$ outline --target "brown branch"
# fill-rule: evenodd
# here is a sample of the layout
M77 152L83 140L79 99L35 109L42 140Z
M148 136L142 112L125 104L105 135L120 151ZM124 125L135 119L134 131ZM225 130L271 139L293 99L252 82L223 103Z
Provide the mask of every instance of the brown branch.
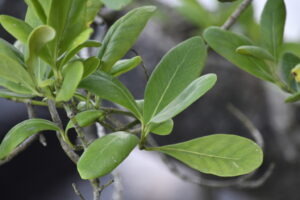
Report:
M231 15L227 20L222 26L221 28L227 30L231 28L234 24L238 18L238 17L249 7L253 0L244 0L239 6Z

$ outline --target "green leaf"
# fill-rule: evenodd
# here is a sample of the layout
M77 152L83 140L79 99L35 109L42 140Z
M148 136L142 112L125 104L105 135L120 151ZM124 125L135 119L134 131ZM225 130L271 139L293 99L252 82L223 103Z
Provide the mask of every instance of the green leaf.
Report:
M174 117L185 109L202 96L209 90L213 87L216 82L217 78L215 74L209 74L202 76L195 80L186 88L172 101L162 110L156 115L152 118L150 122L156 123L160 123L165 121Z
M59 47L59 55L61 55L67 50L73 49L84 42L89 39L90 36L93 31L93 29L89 28L90 22L87 22L89 16L88 9L90 1L86 0L73 0L71 4L71 7L69 11L67 22L65 26L62 38L59 42L60 42Z
M172 119L170 119L164 122L158 123L151 123L150 126L150 131L148 132L156 133L154 134L161 135L168 135L172 132L174 125L174 123Z
M26 1L28 5L39 19L42 22L40 23L46 24L47 22L47 16L43 6L40 2L39 0L26 0ZM50 6L50 4L48 4L52 1L48 1L49 2L46 7ZM45 3L46 1L42 2Z
M103 3L109 8L113 9L118 10L126 6L132 2L132 0L102 0Z
M47 44L54 39L56 34L54 29L49 26L43 25L34 29L30 35L28 39L28 47L26 58L26 63L28 67L29 72L32 73L37 65L37 63L39 56L40 56L46 60L46 61L51 63L51 59L49 56L48 49L44 48L46 44Z
M131 11L121 18L111 26L106 35L103 41L103 45L100 49L98 56L103 62L102 65L102 69L107 72L109 72L112 66L125 55L135 42L147 23L150 18L153 14L156 9L154 6L144 6Z
M63 75L64 79L61 87L56 97L56 101L58 102L63 101L69 101L73 96L82 78L84 69L82 62L78 61L74 61L76 62L69 63L65 68L63 72Z
M13 92L20 94L30 95L34 95L36 93L33 93L31 89L28 88L20 83L16 83L12 81L7 80L3 78L0 78L0 86L2 86Z
M53 28L55 28L54 29L56 33L56 42L59 42L62 38L64 31L66 28L68 21L68 16L70 12L72 4L72 3L76 4L76 2L72 2L72 0L62 0L64 1L58 0L52 0L48 19L47 20L47 24Z
M217 134L213 135L207 136L181 143L159 147L149 148L151 150L159 151L167 154L181 161L191 167L204 173L211 174L223 177L228 177L237 176L249 173L258 168L261 164L263 160L263 152L257 144L250 140L239 136L223 134Z
M10 16L2 15L0 17L0 22L1 24L5 29L8 32L12 35L18 40L25 44L27 43L27 40L33 28L25 22L21 20Z
M139 109L132 95L124 85L119 81L115 78L110 75L103 72L98 71L82 81L79 87L86 89L91 92L104 99L119 104L123 106L129 110L139 119L141 119L141 114Z
M292 70L296 65L300 63L300 58L297 56L291 53L288 52L283 54L280 64L281 72L283 79L288 86L294 91L298 91L299 89L295 80L292 74Z
M52 122L42 119L31 119L22 122L13 127L6 135L3 140L0 146L0 158L1 160L8 156L14 149L28 138L33 135L36 134L41 131L50 130L57 131L61 131L59 127L55 124Z
M124 132L117 132L110 134L96 140L91 144L83 154L79 160L77 166L77 168L82 179L92 179L104 176L114 170L130 153L138 143L139 139L135 136L131 134Z
M100 60L96 57L91 57L83 61L84 67L83 79L94 73L96 71L100 64Z
M286 10L284 0L268 0L264 8L261 19L260 23L261 27L261 41L263 45L264 46L268 49L275 58L277 61L279 57L279 52L281 48L283 41L283 37L285 24L286 14Z
M94 20L94 19L99 11L100 9L103 5L102 1L98 0L87 0L87 14L86 18L87 24L91 24Z
M75 117L75 118L77 122L80 127L84 127L88 126L92 124L96 121L101 117L104 115L103 111L97 110L88 110L77 114ZM72 121L69 121L65 130L66 133L69 129L70 129L74 127L74 125Z
M241 69L261 79L268 81L273 82L273 78L270 74L269 68L267 64L259 59L252 57L247 56L236 53L236 49L241 46L245 46L252 45L252 42L248 39L240 35L215 27L211 27L206 29L204 33L204 37L207 42L211 48Z
M5 82L11 85L22 85L33 92L36 92L34 88L34 84L32 79L26 70L24 65L23 58L21 54L17 49L7 42L1 39L0 40L0 61L1 59L0 66L0 78L9 81L9 83L5 81L1 83Z
M258 58L258 59L274 61L274 57L266 50L263 48L257 46L251 45L244 45L246 46L241 46L236 49L236 52L243 55L253 56L254 58Z
M33 97L35 97L31 95L21 94L15 93L5 89L1 89L0 87L0 97L5 98L10 98L25 99L29 99ZM1 79L0 81L1 82ZM1 83L0 84L1 86Z
M152 74L150 78L146 87L145 94L144 117L144 121L145 123L149 122L152 118L164 108L173 100L194 80L199 76L203 68L207 53L206 52L206 47L203 41L200 37L195 37L181 43L174 48L169 51L162 59Z
M115 77L119 76L133 69L138 66L142 62L142 58L139 56L137 56L130 59L126 59L118 61L112 68L110 72L110 74L114 76Z
M62 66L68 62L70 60L84 48L91 47L100 47L101 45L102 44L97 41L89 40L90 41L86 41L76 47L77 48L72 49L68 52L67 53L62 60L60 64L60 66Z

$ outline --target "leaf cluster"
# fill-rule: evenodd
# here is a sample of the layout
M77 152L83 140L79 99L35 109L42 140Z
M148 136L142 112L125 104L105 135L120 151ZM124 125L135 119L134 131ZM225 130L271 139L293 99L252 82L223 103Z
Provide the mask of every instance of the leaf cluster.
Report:
M122 59L132 47L156 9L152 6L146 6L134 9L121 18L112 25L101 42L89 40L93 31L90 26L103 2L113 8L120 8L126 1L67 0L61 1L27 0L28 9L25 21L8 16L2 15L0 19L2 26L18 40L18 48L0 39L0 85L4 87L0 93L4 97L42 101L51 100L55 102L57 107L64 107L71 120L65 129L50 121L39 119L31 119L18 124L9 131L0 145L0 159L5 159L16 148L30 136L44 130L50 130L57 131L69 146L77 150L77 144L73 144L70 140L68 134L69 129L75 128L79 136L83 137L78 129L97 123L105 124L109 119L110 114L116 110L104 108L101 101L106 100L121 106L127 111L117 110L120 114L127 114L135 120L132 126L138 124L140 128L140 133L133 132L129 123L124 130L117 130L110 127L112 132L88 144L82 144L84 151L77 164L77 168L82 179L93 179L106 175L116 168L130 153L137 145L142 149L165 153L202 172L222 176L236 176L248 173L260 166L263 156L260 147L251 140L234 135L224 134L217 134L196 139L182 143L159 147L147 147L147 137L151 134L166 135L171 133L174 123L172 119L201 97L213 87L217 79L215 74L200 75L204 66L207 55L207 47L201 37L194 37L182 42L168 52L157 65L146 86L143 100L136 100L129 90L119 81L118 77L138 66L142 62L142 57L138 56L128 59ZM239 46L245 46L248 41L244 39L236 40L236 36L231 33L227 33L215 28L207 30L206 39L210 41L207 36L213 36L212 31L222 36L228 34L226 41L234 40L238 42L227 52L231 55ZM78 53L81 49L90 47L98 48L98 54L87 58L81 58ZM273 78L257 69L254 74L271 81ZM69 108L74 105L78 108L75 117ZM270 57L276 57L278 51L272 51ZM251 52L260 51L260 49L245 50ZM265 44L272 49L275 44ZM214 37L213 42L220 42ZM247 58L249 65L252 61Z

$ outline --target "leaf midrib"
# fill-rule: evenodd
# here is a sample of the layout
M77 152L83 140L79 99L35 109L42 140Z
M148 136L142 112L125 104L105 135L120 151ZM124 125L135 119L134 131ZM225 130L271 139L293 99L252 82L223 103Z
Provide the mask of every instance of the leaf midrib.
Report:
M161 150L165 151L163 150L175 151L179 152L192 154L195 155L204 157L208 157L218 159L230 160L234 160L235 161L240 160L240 158L235 158L224 156L220 156L214 155L203 153L191 151L186 150L182 149L178 149L166 147L162 148L158 148L158 150Z
M153 115L157 114L157 111L161 103L165 96L165 95L174 79L177 73L180 68L180 66L184 63L187 56L191 50L189 50L185 55L181 62L179 63L181 64L178 64L176 69L170 80L167 85L167 86L163 92L152 114L151 113L151 117L147 120L151 121L151 119L155 116Z

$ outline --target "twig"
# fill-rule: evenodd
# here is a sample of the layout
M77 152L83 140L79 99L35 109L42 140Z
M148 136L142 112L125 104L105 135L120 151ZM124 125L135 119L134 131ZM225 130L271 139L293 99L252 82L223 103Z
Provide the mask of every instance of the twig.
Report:
M85 200L85 199L77 187L75 183L72 183L72 186L76 195L78 196L80 200Z
M142 59L141 66L142 67L147 81L148 81L150 76L148 71L145 65L143 60ZM136 57L137 56L141 55L134 49L131 49L131 50L135 55L136 53Z
M101 107L100 110L102 110L106 112L107 114L111 114L111 113L115 114L119 114L128 116L136 118L135 117L131 112L130 112L114 108Z
M230 103L227 107L230 112L239 120L243 123L243 125L247 128L254 139L259 146L263 149L264 147L264 140L261 133L260 132L253 124L241 111L231 104Z
M83 129L80 126L77 121L75 115L76 117L77 112L71 103L64 103L64 108L66 112L68 117L72 122L76 131L78 137L81 143L85 150L87 148L88 144L88 143L85 138Z
M222 26L221 28L227 30L231 28L234 24L238 18L250 4L251 4L253 0L244 0L239 6L232 14Z
M135 120L122 127L117 130L119 131L126 131L132 128L140 123L139 120Z
M58 131L57 134L56 134L62 148L69 158L76 164L79 159L79 157L72 149L62 138L61 134ZM52 100L48 100L48 108L52 118L53 122L57 124L61 129L63 129L63 125L59 115L54 101Z

